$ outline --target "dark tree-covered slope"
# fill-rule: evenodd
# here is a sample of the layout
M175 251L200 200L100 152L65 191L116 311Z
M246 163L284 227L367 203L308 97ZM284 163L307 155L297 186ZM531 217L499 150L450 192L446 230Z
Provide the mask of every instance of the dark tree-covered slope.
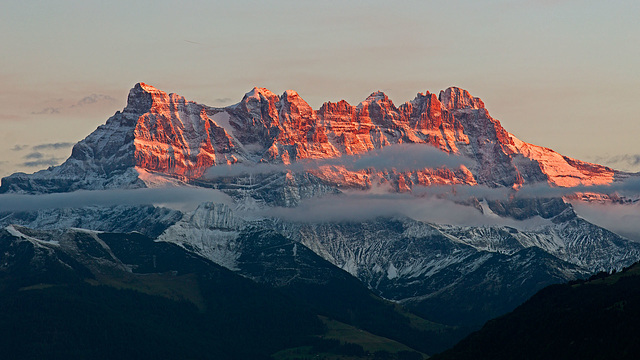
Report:
M603 273L596 275L585 281L579 281L561 285L552 285L542 290L521 306L509 314L489 322L479 331L470 335L453 348L433 358L438 360L469 359L637 359L640 352L640 267L638 263L620 272L609 275Z

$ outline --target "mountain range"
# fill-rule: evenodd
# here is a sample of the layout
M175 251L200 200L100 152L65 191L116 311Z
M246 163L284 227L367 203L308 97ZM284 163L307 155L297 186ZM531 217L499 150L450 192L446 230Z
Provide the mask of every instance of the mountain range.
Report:
M240 103L224 108L214 108L192 102L176 94L168 94L143 83L139 83L130 91L127 106L86 138L74 146L70 158L61 165L32 175L16 174L3 179L0 191L32 193L73 191L78 189L129 188L152 186L159 175L187 181L200 179L212 165L273 163L286 165L308 159L326 159L364 153L395 144L428 144L445 153L459 155L467 161L456 167L440 167L416 169L402 172L365 169L354 171L343 166L324 166L310 173L324 182L342 186L367 187L381 181L389 181L396 190L408 190L414 185L458 184L515 187L528 183L544 182L558 186L609 184L624 175L612 169L563 156L549 149L523 142L508 132L489 114L481 100L458 88L448 88L437 97L432 93L418 94L414 100L396 107L383 92L375 92L357 106L353 106L344 101L325 104L316 112L295 92L290 90L279 96L263 88L255 88L244 96Z
M323 104L316 112L293 90L279 96L263 88L253 88L237 104L223 108L208 107L140 82L130 90L127 105L75 146L65 163L33 174L17 173L2 179L0 190L7 204L53 198L59 205L38 208L1 207L3 276L6 290L57 285L69 280L120 287L136 274L166 274L172 287L185 280L187 290L156 291L151 284L128 286L155 295L184 299L201 307L209 301L201 289L214 289L220 284L180 278L218 273L255 284L251 292L283 296L306 316L292 314L277 307L268 312L307 319L307 335L323 333L315 316L332 319L403 344L408 350L431 354L445 349L490 319L512 310L545 286L587 277L591 274L626 267L640 259L640 244L578 217L568 199L592 198L605 187L637 180L638 176L567 157L550 149L520 141L490 116L482 101L456 86L434 94L427 92L397 107L383 92L376 92L354 107L344 101ZM191 207L177 207L162 200L177 189L198 192ZM253 353L267 356L289 345L277 339ZM129 199L125 204L103 201L113 195ZM235 353L240 348L230 347L219 354ZM165 268L158 268L161 256L167 258ZM614 199L609 192L597 199Z

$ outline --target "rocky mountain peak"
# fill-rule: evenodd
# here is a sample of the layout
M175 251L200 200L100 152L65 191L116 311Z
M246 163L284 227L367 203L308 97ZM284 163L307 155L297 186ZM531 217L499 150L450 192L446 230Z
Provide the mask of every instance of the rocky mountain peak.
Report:
M267 128L272 127L278 127L277 117L278 118L277 104L281 98L266 88L254 87L251 91L247 92L244 96L238 107L239 113L247 116L243 124L247 128L242 132L253 132L256 124L260 124ZM254 139L252 141L258 141L258 139ZM242 134L239 135L243 138Z
M283 93L280 100L281 108L283 109L289 114L299 114L304 117L310 119L314 117L315 113L309 104L298 95L298 93L292 90L288 90Z
M346 114L350 114L354 112L354 107L344 100L340 100L340 101L336 103L332 102L325 102L318 111L318 115L319 114L323 116L327 114L337 113Z
M365 102L370 103L377 102L381 102L385 103L390 102L389 98L388 97L384 92L380 91L376 91L371 94L366 98Z
M296 98L301 99L299 95L296 91L292 90L287 90L283 93L282 98L286 99L290 99L288 100L291 101Z
M268 89L260 87L254 87L253 89L245 94L243 98L243 102L246 102L252 100L252 99L260 101L264 99L278 98L276 99L279 100L279 97Z
M483 101L476 97L472 97L470 93L466 90L456 87L450 87L445 90L440 92L439 96L439 100L442 104L444 108L451 110L460 109L465 109L469 108L474 109L480 109L485 107Z
M141 113L147 112L151 108L153 101L152 95L143 88L144 83L138 83L130 90L127 101L127 106L125 107L124 112Z
M138 82L140 83L135 84L133 89L141 89L141 90L151 94L158 93L164 93L164 92L150 85L143 82Z
M139 114L147 112L157 103L166 103L168 99L167 93L157 89L150 85L140 82L135 85L130 91L128 96L127 105L124 110L124 112Z

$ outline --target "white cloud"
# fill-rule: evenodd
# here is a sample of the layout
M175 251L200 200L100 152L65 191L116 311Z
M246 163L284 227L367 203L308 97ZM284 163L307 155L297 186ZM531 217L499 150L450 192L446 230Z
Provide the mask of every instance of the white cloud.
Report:
M376 191L361 191L345 193L340 195L309 199L302 202L298 207L292 208L279 207L266 209L248 214L299 222L358 222L383 217L401 216L432 223L466 226L479 226L504 225L522 229L542 225L550 222L537 216L527 220L521 221L484 214L474 207L458 204L450 200L431 196L417 196L405 193L380 193Z
M11 211L30 211L49 208L75 208L87 206L139 205L145 205L149 204L183 210L193 210L200 203L209 201L219 203L232 203L231 198L218 190L189 187L170 187L168 188L154 188L119 190L99 190L89 191L83 190L67 193L45 194L39 195L5 194L0 195L0 212Z
M548 197L559 197L576 193L583 193L616 194L624 196L635 196L640 193L640 177L631 177L621 181L615 182L609 185L578 186L574 187L552 187L547 184L539 184L524 186L515 194L516 197L525 198Z
M289 165L279 164L264 164L250 165L242 164L214 166L207 170L205 177L211 178L225 176L236 176L246 174L271 173L290 170L296 172L312 170L325 166L343 166L349 170L357 171L365 169L386 170L394 169L401 172L441 167L456 168L462 165L470 165L470 161L462 156L450 155L432 146L424 144L400 144L387 146L383 148L372 150L366 153L357 155L345 155L336 158L322 159L302 159Z

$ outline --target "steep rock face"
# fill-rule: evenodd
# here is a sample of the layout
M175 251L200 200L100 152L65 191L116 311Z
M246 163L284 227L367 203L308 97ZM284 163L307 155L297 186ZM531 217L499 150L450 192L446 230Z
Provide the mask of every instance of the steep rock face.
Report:
M514 161L513 156L518 153L509 147L513 142L509 133L503 128L499 122L491 117L480 99L471 97L467 91L457 88L450 88L440 93L439 99L446 110L445 114L454 118L469 139L468 143L460 144L459 151L466 156L477 159L477 168L473 170L478 182L493 187L498 186L517 187L525 181Z
M257 148L268 148L268 144L280 132L280 126L276 104L281 99L266 88L255 88L246 94L240 103L228 108L232 115L233 126L237 129L236 134L236 138L245 145L253 145Z
M220 111L188 101L180 96L163 92L143 83L138 83L129 93L127 105L122 112L118 112L92 133L73 147L71 156L61 165L29 175L18 173L3 179L0 192L20 192L24 193L63 192L85 189L128 188L146 187L149 182L155 182L149 174L158 173L184 179L201 176L208 167L215 164L229 164L237 162L242 155L235 142L225 129L212 120Z
M3 179L0 188L0 192L44 193L51 192L62 192L95 188L99 189L121 187L130 188L143 187L144 183L138 179L134 158L133 131L138 117L149 109L151 101L150 96L136 96L134 87L129 96L129 104L122 112L118 112L92 133L73 147L71 155L62 165L43 170L31 175L17 173Z
M584 162L564 156L550 149L523 142L511 135L513 142L512 149L530 162L529 168L542 173L549 184L562 187L568 187L582 185L600 185L609 184L617 178L619 173L612 169L601 165Z
M453 87L440 92L438 97L430 93L418 94L415 99L396 107L383 92L375 92L357 106L352 106L345 101L325 103L316 113L293 90L278 96L265 89L257 88L246 94L242 102L232 109L235 137L255 145L257 158L263 161L288 164L297 160L329 158L344 155L360 154L392 144L407 143L428 144L448 153L458 154L473 160L475 166L450 169L425 169L407 173L366 171L349 171L339 166L322 168L317 175L330 182L351 186L358 184L365 187L376 181L389 182L398 190L409 189L414 185L449 184L484 184L492 187L504 186L517 188L525 183L545 182L557 186L605 184L613 181L616 174L614 170L598 165L585 163L557 154L551 150L523 142L505 130L498 121L491 117L480 99L471 96L466 90Z
M218 112L205 106L190 102L178 95L165 93L145 84L136 84L129 97L151 97L151 108L138 118L133 132L134 158L135 165L144 169L161 173L189 178L196 178L201 176L208 167L219 164L232 164L238 161L237 146L225 129L214 122L210 117Z

